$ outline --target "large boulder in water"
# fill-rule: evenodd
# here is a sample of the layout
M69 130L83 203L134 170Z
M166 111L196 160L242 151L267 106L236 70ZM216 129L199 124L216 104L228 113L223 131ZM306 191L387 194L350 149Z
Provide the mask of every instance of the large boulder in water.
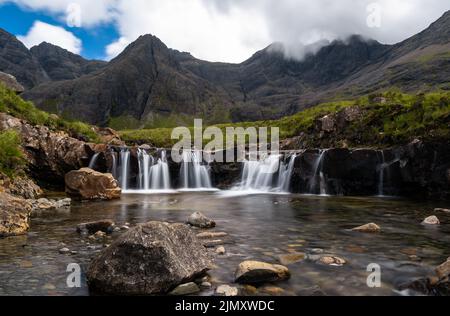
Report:
M72 171L67 174L65 178L66 188L66 193L72 197L83 200L94 200L98 199L107 200L118 199L121 195L121 190L117 182L111 174L106 174L100 173L88 168L83 168L77 171Z
M185 224L171 224L160 222L151 222L139 225L120 236L113 244L102 252L90 265L87 274L88 282L90 289L97 293L127 295L148 295L168 292L181 284L192 281L206 273L211 263L207 251L199 241L192 230Z
M4 192L0 192L0 237L4 237L20 235L27 232L29 228L29 218L32 209L31 204L22 198L14 197L11 195Z

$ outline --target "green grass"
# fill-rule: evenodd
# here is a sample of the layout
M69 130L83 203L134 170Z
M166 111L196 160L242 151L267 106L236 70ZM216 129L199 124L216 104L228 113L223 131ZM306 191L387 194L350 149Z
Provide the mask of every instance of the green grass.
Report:
M80 137L92 142L98 142L99 140L98 135L93 130L91 126L82 122L65 120L60 118L56 115L45 112L38 109L30 102L24 101L22 98L12 91L6 88L0 83L0 111L11 115L17 118L23 119L34 125L43 125L48 127L53 130L63 130L69 133L71 136Z
M319 146L339 146L344 141L350 145L378 147L402 144L417 137L426 138L445 138L450 139L450 92L440 91L432 93L414 95L402 93L392 88L392 91L363 97L354 100L331 102L326 103L310 108L291 116L276 120L215 125L223 131L228 127L280 127L280 139L297 136L303 133L307 134L307 145L312 147ZM362 108L364 115L362 119L352 123L345 128L329 135L324 139L319 137L319 133L315 128L315 122L323 116L337 113L345 108L351 106L358 106ZM170 140L172 128L160 128L158 129L126 130L120 132L123 139L129 143L147 143L159 147L171 147L178 140ZM383 103L374 102L375 97L384 97L387 101Z
M21 141L20 137L17 132L12 130L7 130L9 131L0 132L0 172L10 177L14 177L22 168L25 164L25 160L22 152L20 147Z

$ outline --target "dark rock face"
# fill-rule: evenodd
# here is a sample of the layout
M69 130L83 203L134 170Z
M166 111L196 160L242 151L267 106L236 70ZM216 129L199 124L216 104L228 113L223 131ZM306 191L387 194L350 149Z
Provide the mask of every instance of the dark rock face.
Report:
M48 80L47 74L44 71L38 61L28 49L13 35L1 29L0 30L0 71L13 75L25 88L31 88Z
M52 81L67 80L75 79L80 77L83 75L88 74L101 69L106 65L106 62L98 61L89 61L79 56L57 46L44 42L39 45L31 48L30 51L40 64Z
M21 197L25 199L36 199L40 197L43 193L42 189L37 185L35 184L33 180L28 178L25 176L17 176L13 179L10 178L0 173L0 186L4 188L5 192L15 196Z
M194 280L205 273L211 263L206 250L189 227L183 224L171 224L159 222L151 222L137 226L125 233L109 247L102 252L99 257L93 260L87 273L89 287L92 291L107 294L132 295L145 295L166 293L180 285Z
M0 113L0 131L8 129L14 129L18 131L22 138L22 143L27 159L32 177L44 183L49 183L56 185L63 186L65 174L70 171L79 169L87 165L92 154L92 150L88 144L79 140L69 137L65 132L52 132L47 127L39 126L33 126L22 120Z
M2 192L2 188L0 186L0 237L16 236L23 234L27 232L29 228L29 218L32 209L31 204L22 198L15 197L6 193Z

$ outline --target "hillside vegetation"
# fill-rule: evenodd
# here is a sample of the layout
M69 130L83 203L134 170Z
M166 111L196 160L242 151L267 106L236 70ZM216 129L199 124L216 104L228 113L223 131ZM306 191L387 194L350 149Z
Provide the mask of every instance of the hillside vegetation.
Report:
M279 127L281 139L292 138L303 134L304 146L313 147L352 146L382 147L403 144L416 138L431 139L450 139L450 91L439 91L431 93L414 95L402 93L398 91L390 91L383 93L365 96L354 100L324 103L290 116L277 120L215 125L224 131L226 127ZM158 129L126 130L120 133L123 139L129 143L148 143L158 147L171 147L177 140L170 140L172 129L168 128ZM332 133L324 134L317 129L317 121L327 115L334 115L348 107L357 107L361 109L362 114L361 118Z

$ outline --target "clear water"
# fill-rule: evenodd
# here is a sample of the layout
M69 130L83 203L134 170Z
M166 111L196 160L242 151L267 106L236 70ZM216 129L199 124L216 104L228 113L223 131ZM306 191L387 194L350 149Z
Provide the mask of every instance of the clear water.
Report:
M210 273L214 286L221 284L232 284L234 271L241 261L250 259L278 263L278 256L295 251L307 253L313 260L317 248L323 249L323 253L341 257L349 261L344 267L327 267L308 259L288 266L292 274L291 280L275 284L284 290L283 295L310 295L319 290L328 295L397 295L395 288L402 283L432 273L434 267L450 256L450 215L437 213L443 224L439 227L425 227L420 224L425 217L431 215L434 208L447 206L439 203L417 202L391 198L363 198L307 196L286 194L228 195L221 192L199 193L192 192L156 195L124 195L120 201L84 203L74 204L70 209L32 218L30 233L26 236L0 239L0 295L89 295L84 279L80 289L69 289L66 285L66 268L69 263L79 263L84 271L91 258L101 251L102 244L98 244L78 235L75 230L76 225L83 222L105 219L112 219L119 225L126 223L134 224L154 220L174 222L185 222L188 216L196 209L217 221L218 227L214 230L226 232L230 235L223 240L228 255L221 257L215 256L215 268ZM371 263L378 263L382 269L382 288L372 289L366 286L366 266ZM383 232L375 235L354 233L348 229L373 221L382 227ZM57 251L64 246L78 253L73 255L62 255ZM199 295L211 295L213 290L206 290ZM88 249L88 242L99 249ZM410 257L412 255L419 257L419 261ZM108 243L119 235L113 235Z

